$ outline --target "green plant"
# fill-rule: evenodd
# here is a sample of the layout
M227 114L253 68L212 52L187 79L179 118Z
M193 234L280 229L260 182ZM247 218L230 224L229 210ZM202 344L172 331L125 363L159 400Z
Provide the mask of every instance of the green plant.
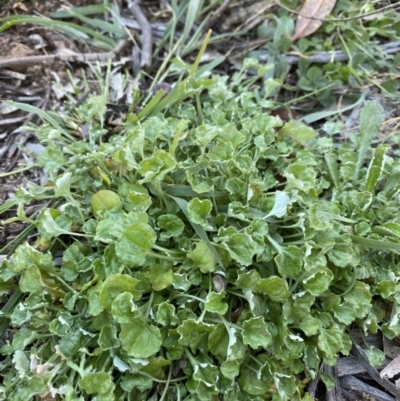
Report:
M381 9L371 1L358 1L338 0L330 15L326 16L320 28L312 36L302 37L292 43L290 39L295 29L295 20L300 17L289 10L302 13L299 1L280 1L281 8L276 12L265 15L265 22L257 28L257 37L269 39L264 49L250 52L250 56L266 57L270 66L267 77L280 79L282 83L281 88L300 95L300 101L296 101L296 95L289 101L296 104L296 109L311 110L315 104L320 104L325 108L331 107L335 102L338 90L342 92L347 87L360 89L368 83L379 89L385 97L397 97L397 84L394 71L399 62L398 57L393 55L386 45L399 39L400 31L395 11L390 7ZM287 62L293 54L300 56L299 61L292 66ZM278 98L288 101L290 94L280 90ZM309 11L318 9L316 1L315 7L311 7ZM308 103L301 102L307 97ZM295 80L291 79L291 74L295 76Z
M16 201L19 205L17 216L5 222L24 220L38 231L37 243L24 242L0 265L1 288L18 287L1 317L8 339L2 348L0 399L25 400L52 393L66 400L83 400L92 395L95 400L217 400L222 393L224 400L312 400L304 389L308 381L317 376L321 361L333 366L340 352L347 355L352 345L347 330L353 323L372 333L380 329L390 338L400 334L398 319L398 273L400 244L399 187L400 164L387 145L370 148L384 117L380 105L374 102L366 103L361 116L360 135L350 135L351 142L339 145L330 137L320 137L310 128L296 121L285 123L261 110L271 104L244 84L232 90L227 77L203 75L196 70L201 52L193 67L186 66L187 76L180 79L166 97L160 90L137 114L128 114L122 126L110 129L105 123L107 88L67 115L40 112L46 123L33 128L46 148L36 162L49 175L49 183L43 187L31 183L17 191ZM37 200L49 202L34 219L26 217L24 207ZM72 133L84 125L88 128L87 140L76 140ZM366 351L373 363L381 361L381 353L373 348ZM330 387L333 381L324 374L323 380ZM59 252L63 255L61 264L56 263Z

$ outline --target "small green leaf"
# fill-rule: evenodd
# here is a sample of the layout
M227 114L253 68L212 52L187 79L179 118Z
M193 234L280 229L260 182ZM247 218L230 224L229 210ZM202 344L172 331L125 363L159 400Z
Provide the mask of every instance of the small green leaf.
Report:
M10 394L10 399L17 401L31 400L38 396L46 391L47 386L43 378L38 376L39 375L35 375L30 377L25 377L19 382L19 386L16 386L15 392L12 394Z
M49 209L45 208L47 209L42 210L39 215L36 221L37 227L40 234L44 239L50 239L62 235L66 235L71 234L70 229L70 224L65 227L60 226L55 219L61 215L59 211L54 209Z
M114 319L119 323L129 323L133 318L138 316L139 314L137 306L133 301L133 297L132 293L128 292L119 293L113 300L111 307L111 313Z
M134 318L128 323L121 324L121 332L119 337L121 341L123 349L131 356L138 358L147 358L157 353L160 349L162 341L161 338L161 334L159 328L146 322L141 318Z
M330 358L337 358L337 353L341 351L343 347L342 338L342 330L338 328L330 328L326 329L322 327L320 333L318 337L318 347L324 354Z
M343 302L333 308L334 315L337 319L337 320L346 325L351 325L349 324L353 323L356 318L356 309L355 311L354 305L349 302Z
M284 175L288 182L288 187L300 190L301 192L305 192L307 193L311 190L315 189L316 185L316 171L313 167L303 163L299 162L295 162L290 164L285 170Z
M195 267L200 269L202 273L214 272L216 268L216 262L213 254L205 242L201 241L196 244L196 248L192 251L187 254L187 257L193 261Z
M208 387L210 387L214 386L217 380L218 372L218 368L208 363L198 363L193 366L194 373L193 374L193 379L197 381L199 381L203 383Z
M262 317L253 318L244 321L242 335L244 344L247 344L254 349L258 349L260 347L265 348L269 345L272 340L272 336L269 331L267 325Z
M28 346L31 343L36 339L38 335L37 332L35 332L25 327L23 327L17 331L14 335L12 339L12 346L14 350L19 350L23 351L27 345Z
M17 350L16 350L13 356L12 361L14 365L14 366L18 373L20 377L24 377L29 371L30 365L28 357L27 357L23 351Z
M281 399L288 399L286 400L292 399L292 397L297 390L297 384L294 376L290 375L283 374L278 372L275 372L273 376L274 378L274 382Z
M233 380L239 375L241 363L237 360L227 360L223 362L222 363L220 369L223 376L231 380Z
M320 332L319 331L320 327L317 319L316 319L312 316L309 314L308 309L306 312L307 314L305 318L299 323L297 327L301 329L306 335L310 337L315 335Z
M316 296L320 295L328 289L330 284L334 277L333 273L329 269L325 268L313 268L306 272L302 279L302 284L305 289L309 291L312 295Z
M274 258L277 265L278 270L281 276L287 278L296 278L300 273L302 268L304 256L303 252L298 248L291 245L281 249L283 250Z
M186 291L190 288L191 284L191 283L187 278L187 277L186 273L182 274L180 274L174 273L173 277L174 276L172 284L175 289Z
M336 240L334 247L328 251L329 260L333 262L336 266L343 267L354 267L358 265L360 261L360 256L359 248L351 244L350 238L344 237Z
M251 265L253 261L253 257L256 251L255 249L255 245L250 235L243 234L241 233L237 233L230 236L227 242L223 242L223 245L227 250L232 258L242 265L247 266Z
M28 269L34 266L40 269L51 269L54 265L51 255L39 252L27 243L24 243L18 247L13 256L11 264L13 271L18 272Z
M158 219L158 226L162 231L160 236L161 240L165 240L172 237L177 237L181 235L185 227L183 221L178 217L174 215L170 214L163 214Z
M376 347L370 346L368 349L364 350L365 355L366 355L371 366L376 367L374 366L379 366L384 362L385 358L385 353Z
M273 385L273 380L272 375L268 368L262 369L263 363L259 356L256 361L250 359L240 370L240 376L238 381L240 386L244 391L252 396L264 396L270 390ZM248 399L260 401L266 398L264 397L259 397L257 398L251 397Z
M121 388L125 391L129 393L133 392L135 390L142 392L151 389L153 385L153 379L150 377L145 376L138 374L131 374L128 376L123 376L121 379Z
M176 325L179 323L179 319L177 318L174 305L166 301L161 303L160 303L157 308L156 318L155 321L163 326Z
M238 277L235 283L236 286L244 291L251 290L255 287L260 280L261 279L260 274L255 270L253 269L242 274L238 274Z
M212 291L207 294L205 306L206 310L210 312L215 313L222 315L223 315L227 312L228 308L228 304L222 300L224 299L226 294L224 290L218 293Z
M352 304L357 318L364 318L368 313L372 307L371 302L372 296L369 285L365 283L360 281L356 281L352 289L343 296L344 300Z
M149 182L156 184L163 180L166 174L174 169L176 165L176 161L169 153L162 150L157 150L152 157L144 159L139 165L138 169L138 173L145 177L138 182L141 184Z
M88 394L96 394L94 393L102 394L112 393L115 387L110 374L105 372L92 372L86 374L83 378L79 380L79 387L84 390Z
M99 339L98 341L101 348L104 351L116 349L120 347L120 342L117 337L117 331L115 326L111 324L106 324L108 325L103 326L100 332Z
M127 202L125 206L125 210L131 211L139 213L145 213L147 210L152 204L152 200L150 196L146 193L144 193L136 191L130 191L127 196L126 200Z
M198 322L193 319L187 319L179 326L177 330L180 335L179 344L186 346L190 346L192 352L195 352L197 348L202 342L207 340L208 335L213 329L213 325L209 324L206 324L202 322Z
M228 334L227 329L224 324L217 324L212 331L208 337L207 345L210 352L220 361L226 360L227 356L227 351L229 344L229 338Z
M207 219L212 209L212 203L207 199L201 200L197 197L190 200L187 206L189 217L191 221L204 227L207 225Z
M115 210L120 210L122 203L120 198L115 192L108 190L100 190L92 196L91 203L93 214L97 217L101 217L106 211Z
M156 291L160 291L168 287L172 284L174 276L172 269L168 267L157 264L153 264L147 272L146 275L152 282L152 288Z
M66 336L62 337L59 343L59 348L62 354L68 358L74 356L83 345L83 336L81 330L78 328L74 327Z
M295 141L300 142L304 142L313 138L317 135L315 131L311 128L297 120L292 120L284 124L286 125L279 131L279 138L282 138L287 135L291 136Z
M380 295L385 299L392 299L392 298L395 294L397 290L398 284L391 280L381 280L377 285L377 290Z
M121 262L131 266L142 266L146 260L146 255L150 252L156 241L156 234L152 228L148 225L143 223L136 223L126 228L123 232L121 236L116 242L116 253Z
M285 192L277 190L275 193L275 199L273 207L266 217L275 216L279 218L280 218L286 215L288 206L291 205L292 201L288 195Z
M336 386L336 381L331 375L324 373L320 373L321 380L322 380L328 391L333 391Z
M140 281L126 274L115 274L108 277L104 282L101 287L99 298L100 303L103 308L108 311L111 311L111 307L114 300L119 295L123 293L128 293L132 294L134 300L138 300L141 296L141 292L136 288Z
M54 176L54 172L59 170L63 166L65 165L65 157L59 146L58 146L53 143L51 141L44 151L38 155L38 162L39 166L44 168L47 172L51 172L51 175Z
M254 290L258 292L262 292L267 294L272 301L284 303L291 295L289 289L288 285L285 279L276 276L272 276L265 279L260 279L255 286Z
M43 281L42 276L40 271L37 267L33 266L22 274L19 285L22 292L32 292L30 293L41 292L46 286Z

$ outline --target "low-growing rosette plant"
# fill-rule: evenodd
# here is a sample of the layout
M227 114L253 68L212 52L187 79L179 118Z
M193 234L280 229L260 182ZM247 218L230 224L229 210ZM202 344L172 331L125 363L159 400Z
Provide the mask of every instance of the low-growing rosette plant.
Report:
M372 333L381 330L389 339L399 335L400 167L397 153L387 145L371 146L384 117L377 102L367 102L361 114L360 132L341 145L330 134L320 135L299 121L285 122L263 110L271 105L256 91L234 88L226 77L193 75L177 83L168 95L159 92L138 115L129 114L118 128L107 128L105 116L107 97L96 95L69 114L59 115L36 129L45 149L37 159L49 178L43 187L30 183L17 191L18 216L8 221L25 220L38 231L37 242L25 241L0 265L1 288L12 288L21 300L14 309L1 318L10 318L0 351L2 357L0 399L19 401L49 396L57 400L193 400L256 401L267 400L313 400L307 392L307 383L318 376L321 362L334 366L339 355L348 355L352 345L348 330L353 325ZM36 217L26 217L24 207L37 200L48 202ZM375 364L382 359L380 351L371 348L364 351ZM87 139L79 140L73 135L85 125ZM333 384L329 376L321 375L328 387Z

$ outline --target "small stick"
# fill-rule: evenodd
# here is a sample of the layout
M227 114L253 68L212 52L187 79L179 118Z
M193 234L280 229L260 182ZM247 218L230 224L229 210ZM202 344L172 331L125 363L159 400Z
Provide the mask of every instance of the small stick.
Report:
M297 64L300 59L304 59L308 60L312 63L324 63L342 61L346 61L350 58L347 53L343 51L328 51L324 52L316 52L312 54L308 55L304 55L288 54L284 55L289 65ZM397 53L400 49L400 40L395 42L387 43L382 45L378 45L382 52L388 54ZM267 52L260 52L261 54L257 57L261 61L267 61L269 56Z
M138 23L142 31L142 50L141 67L150 67L152 64L152 29L150 24L143 12L139 4L141 0L128 0L128 6Z
M206 33L207 33L209 29L213 29L212 28L219 18L220 16L223 12L228 6L230 2L230 0L224 0L224 1L218 8L211 16L209 20L203 28L203 32Z
M386 378L381 378L377 370L372 367L369 362L360 350L359 346L353 341L352 352L356 357L360 363L374 380L388 392L397 398L400 398L400 389Z
M32 56L18 58L4 59L0 59L0 69L4 68L20 66L31 66L37 64L50 64L56 61L75 62L102 61L106 61L109 59L113 59L123 48L127 42L126 40L122 40L116 47L113 51L109 52L95 53L86 53L80 54L76 53L68 54L56 54L52 55Z

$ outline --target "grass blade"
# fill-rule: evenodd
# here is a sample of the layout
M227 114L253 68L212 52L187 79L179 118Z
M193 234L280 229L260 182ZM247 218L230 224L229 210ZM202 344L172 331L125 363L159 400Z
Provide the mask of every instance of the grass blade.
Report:
M3 103L9 106L18 108L19 109L27 112L36 114L37 115L50 124L55 128L56 128L61 132L67 137L72 140L74 140L74 138L63 128L61 126L56 119L51 116L46 112L34 106L23 103L16 102L12 101L3 101Z
M354 243L361 245L368 249L380 250L381 251L395 251L400 252L400 243L398 243L387 241L371 239L357 236L353 235L350 235L350 237Z
M189 35L195 23L196 19L198 15L199 9L201 9L201 5L202 1L198 0L191 0L189 3L187 12L185 20L185 24L182 36L183 37L183 41L184 43L189 36Z
M358 138L358 156L354 176L354 180L357 180L359 175L360 170L365 160L367 152L371 145L373 139L378 133L379 128L382 124L384 120L384 111L382 105L377 101L368 101L364 107L361 112L360 121L360 135Z
M50 17L57 19L65 19L74 17L77 14L82 15L86 15L97 14L109 11L110 7L113 5L109 3L104 4L92 5L80 7L75 7L68 10L62 10L54 12L49 13Z
M52 28L76 38L87 41L91 37L98 40L97 45L107 50L111 50L115 48L116 44L116 41L92 29L72 23L61 21L57 21L49 19L26 15L20 15L18 16L12 16L0 19L0 21L4 23L0 27L0 32L2 32L12 27L12 26L24 23L30 23L36 25Z

